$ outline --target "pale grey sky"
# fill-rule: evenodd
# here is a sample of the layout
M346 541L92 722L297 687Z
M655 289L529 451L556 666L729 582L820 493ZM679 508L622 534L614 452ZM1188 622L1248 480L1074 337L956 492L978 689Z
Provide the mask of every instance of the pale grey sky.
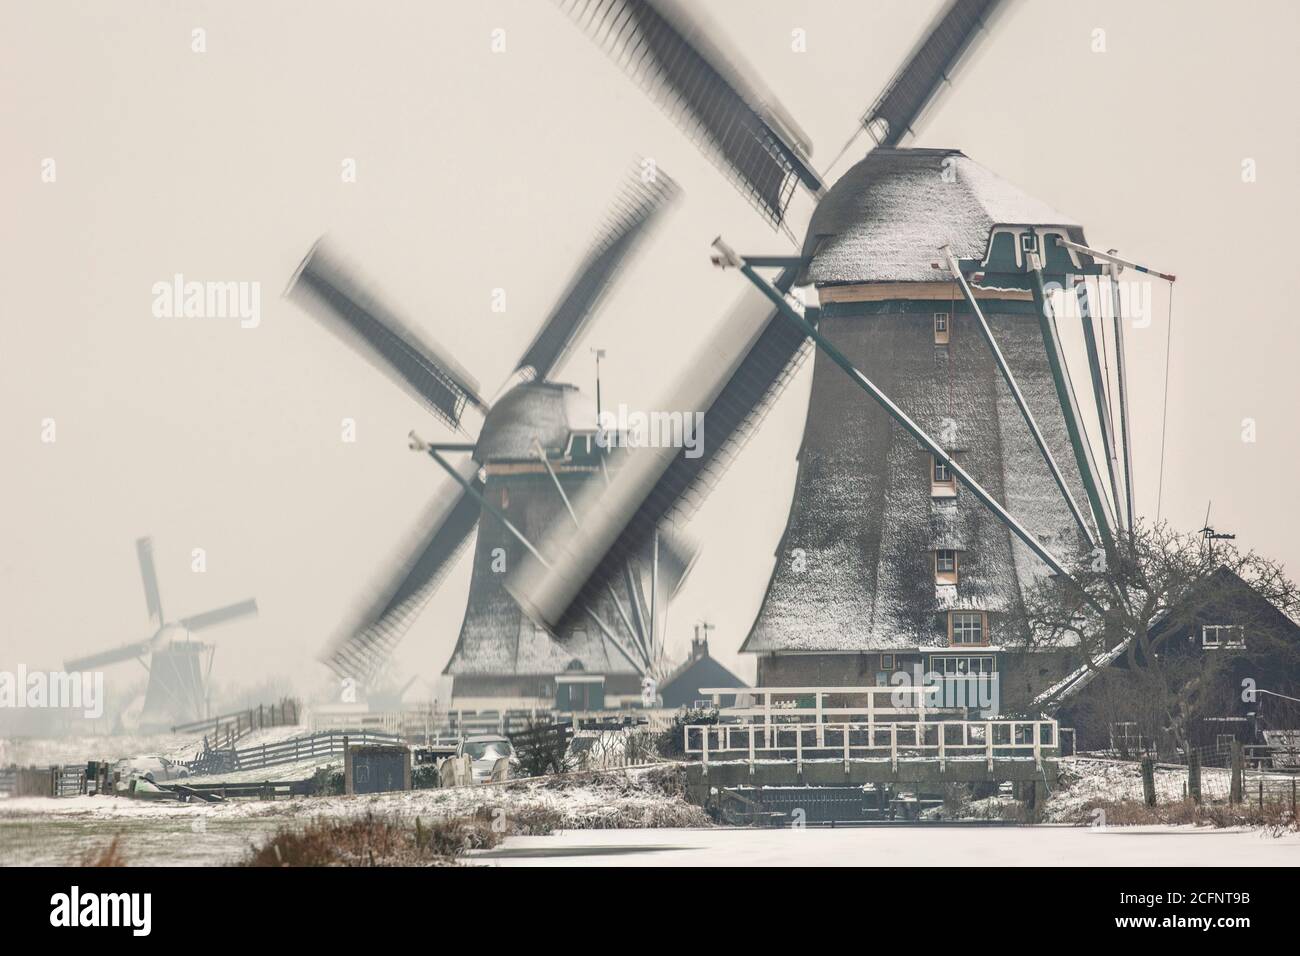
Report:
M183 615L255 594L263 613L219 631L214 678L228 682L296 672L305 691L322 679L313 655L439 484L432 463L406 450L405 432L439 433L427 414L279 294L312 240L326 231L360 268L489 387L501 381L556 296L637 155L652 156L686 191L557 378L592 387L591 345L603 346L605 400L649 407L680 361L678 349L740 294L739 278L710 268L708 243L720 232L743 253L788 249L671 124L551 3L535 0L465 4L327 2L83 3L5 1L0 47L0 211L0 274L6 291L0 350L0 434L6 453L0 523L0 667L56 667L67 656L148 634L133 540L153 534L165 609ZM1163 514L1184 528L1197 529L1212 498L1214 523L1295 570L1300 557L1294 502L1297 322L1276 300L1293 279L1300 161L1294 95L1300 11L1292 2L1077 2L1019 0L948 89L912 145L951 146L1084 223L1091 241L1178 275ZM707 12L811 137L818 168L828 165L939 3L716 0ZM801 376L696 521L706 550L670 616L670 645L680 653L697 618L712 619L714 654L753 675L735 653L758 607L789 502L809 380ZM1129 336L1139 510L1155 513L1167 290L1155 287L1155 323ZM260 281L262 325L242 330L236 320L154 319L151 286L179 272L192 279ZM463 560L405 640L398 659L408 672L439 673L456 638L469 574ZM358 420L358 442L340 442L342 418ZM194 547L207 549L207 573L189 571ZM341 162L356 159L357 183L341 183ZM207 53L191 52L193 28L206 29ZM1257 161L1258 181L1242 183L1242 159ZM492 29L506 30L506 52L490 52ZM1242 419L1256 419L1257 442L1242 442ZM495 287L507 291L506 313L490 311ZM793 29L806 30L807 53L791 51ZM40 441L45 418L56 420L57 442ZM44 159L56 160L57 181L41 182ZM866 150L861 137L831 177ZM1105 30L1105 53L1093 52L1095 29Z

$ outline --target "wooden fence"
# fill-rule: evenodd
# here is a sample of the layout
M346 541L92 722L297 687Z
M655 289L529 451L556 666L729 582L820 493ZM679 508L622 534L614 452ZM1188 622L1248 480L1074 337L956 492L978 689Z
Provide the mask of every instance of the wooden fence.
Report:
M203 733L205 750L229 749L242 737L255 730L271 727L294 726L301 722L301 705L297 699L285 698L277 703L261 705L170 728L173 733Z
M198 775L249 770L288 764L343 753L346 746L360 744L402 744L403 740L399 736L365 731L352 733L326 731L277 742L239 749L209 751L186 765L192 773Z
M64 797L81 795L89 792L85 764L43 767L12 767L0 769L0 795L15 797L29 796Z

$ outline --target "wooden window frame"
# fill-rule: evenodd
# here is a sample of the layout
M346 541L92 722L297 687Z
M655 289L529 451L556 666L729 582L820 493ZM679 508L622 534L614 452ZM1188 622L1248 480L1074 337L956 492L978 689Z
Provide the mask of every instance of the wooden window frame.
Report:
M951 312L933 312L932 323L935 344L945 345L950 343L952 320Z
M948 611L948 643L950 647L976 647L989 646L988 612L967 610L965 611ZM954 641L954 620L956 615L978 615L980 620L980 642L967 642L958 643Z
M895 654L880 654L880 669L883 671L891 671L895 670Z
M931 491L931 497L956 497L956 483L955 476L947 464L931 454L930 459L929 472ZM941 467L947 474L947 479L938 479L936 476Z
M931 654L930 659L930 671L945 677L974 676L990 676L996 673L996 663L992 654L960 654ZM964 659L968 661L967 670L964 675L955 669L950 673L943 668L942 662L959 660ZM980 665L976 670L972 671L969 666L969 661L987 662L988 666L986 671Z
M948 584L955 585L959 582L960 566L959 550L950 548L936 549L932 552L933 558L933 568L936 584ZM941 570L939 566L939 555L946 553L952 555L952 570Z
M1216 625L1201 625L1201 648L1206 649L1245 649L1244 625L1216 624ZM1223 634L1225 632L1235 632L1241 636L1234 639L1225 639ZM1209 640L1209 631L1215 632L1215 639L1212 644Z

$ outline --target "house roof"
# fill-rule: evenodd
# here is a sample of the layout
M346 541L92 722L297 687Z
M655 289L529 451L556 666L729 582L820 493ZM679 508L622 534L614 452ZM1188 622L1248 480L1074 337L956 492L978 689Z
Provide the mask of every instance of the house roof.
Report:
M1300 637L1300 625L1253 589L1250 584L1226 566L1220 566L1202 581L1190 588L1188 596L1174 608L1170 608L1153 620L1148 633L1154 637L1163 633L1186 615L1227 600L1239 609L1249 604L1258 615L1271 619L1296 637ZM1091 663L1082 665L1035 698L1032 705L1053 709L1081 692L1103 669L1116 661L1128 648L1130 641L1126 639L1117 645L1094 656Z
M731 686L742 688L750 686L744 681L735 675L723 665L709 655L706 647L701 655L697 656L693 654L670 671L659 684L661 690L668 688L685 679L694 679L698 681L702 678L707 678L697 686Z
M887 281L930 281L948 276L946 270L937 274L932 265L941 246L949 244L957 258L983 258L993 225L1064 226L1076 241L1083 242L1081 224L1008 183L955 149L912 149L877 147L841 177L819 202L808 229L803 255L813 257L800 281L819 285Z

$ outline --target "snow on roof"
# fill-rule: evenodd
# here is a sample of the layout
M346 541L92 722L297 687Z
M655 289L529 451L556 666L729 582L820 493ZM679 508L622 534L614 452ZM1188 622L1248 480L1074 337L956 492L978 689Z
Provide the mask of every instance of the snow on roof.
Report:
M818 205L808 231L803 252L813 258L801 280L819 285L883 281L932 281L948 277L946 270L937 273L932 267L941 246L949 243L957 258L983 258L992 225L1057 225L1079 229L1079 223L1011 185L955 149L908 149L877 147L839 179Z
M594 432L596 425L595 406L573 385L548 382L529 382L515 386L498 399L486 417L475 453L477 461L502 460L535 460L534 440L539 441L551 457L558 457L566 450L571 432Z

